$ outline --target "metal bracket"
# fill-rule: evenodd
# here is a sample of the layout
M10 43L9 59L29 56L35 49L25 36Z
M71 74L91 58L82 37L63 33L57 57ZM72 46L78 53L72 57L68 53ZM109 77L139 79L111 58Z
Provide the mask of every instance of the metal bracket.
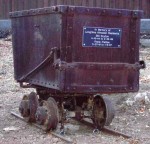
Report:
M140 68L141 69L145 69L146 67L145 61L141 60L140 62L139 60Z
M23 81L29 77L30 76L36 73L46 65L49 63L52 63L54 60L54 53L59 49L56 47L52 48L51 49L50 54L36 67L25 75L26 76L21 77L19 81Z

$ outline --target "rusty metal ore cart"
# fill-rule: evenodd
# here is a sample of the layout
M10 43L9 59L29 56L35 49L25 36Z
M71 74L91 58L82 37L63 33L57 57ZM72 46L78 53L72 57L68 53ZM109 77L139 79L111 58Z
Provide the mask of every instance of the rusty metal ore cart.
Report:
M91 118L96 128L102 128L106 125L110 124L114 116L114 110L109 99L99 94L136 92L139 88L139 69L144 68L145 66L144 62L139 60L139 33L140 19L143 13L142 11L137 11L114 9L91 8L87 7L61 6L53 6L37 9L20 11L9 13L12 20L13 42L14 68L15 74L15 78L22 88L35 88L37 93L33 92L28 95L23 96L19 109L23 117L27 118L29 122L36 122L41 125L45 126L46 130L55 129L58 123L61 122L61 128L63 129L65 120L70 117L74 117L81 121L84 118Z

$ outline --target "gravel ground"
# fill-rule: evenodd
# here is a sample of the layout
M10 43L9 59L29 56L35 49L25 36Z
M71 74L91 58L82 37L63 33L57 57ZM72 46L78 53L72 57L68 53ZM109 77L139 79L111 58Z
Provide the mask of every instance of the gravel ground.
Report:
M86 126L81 126L80 124L73 121L69 124L67 124L66 129L67 136L73 139L74 143L81 144L101 143L102 144L150 144L150 136L149 138L150 130L150 102L147 100L150 100L150 48L140 48L140 57L146 61L147 67L145 70L141 70L140 81L140 90L138 93L118 94L114 94L109 96L112 100L116 107L116 115L110 127L113 129L132 135L133 139L125 139L122 137L116 137L111 135L107 135L101 132L99 135L95 135L91 132L94 130ZM14 117L9 113L12 111L18 111L18 106L24 93L28 93L34 90L30 89L24 89L20 88L18 84L14 81L13 74L12 44L11 41L0 40L0 144L45 144L49 143L60 144L66 143L60 139L55 137L50 134L47 134L41 130L34 127Z

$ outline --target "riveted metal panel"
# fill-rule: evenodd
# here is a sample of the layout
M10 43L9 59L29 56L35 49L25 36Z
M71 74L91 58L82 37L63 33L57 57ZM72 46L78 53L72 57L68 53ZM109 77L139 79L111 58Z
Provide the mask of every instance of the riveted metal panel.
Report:
M15 79L20 82L27 82L34 85L70 93L109 93L137 91L139 87L139 71L140 67L139 62L139 33L140 19L142 16L142 11L136 11L116 9L98 8L71 6L55 6L53 7L27 10L11 13L13 33L14 60L15 74ZM90 37L96 39L99 43L103 43L107 42L113 45L108 46L106 45L96 46L96 47L91 44L83 45L84 39L84 34L86 34L85 27L88 28L93 27L89 32L102 31L106 31L106 34L97 33ZM44 61L55 47L54 55L52 55L52 61L31 75L30 74L38 65ZM122 31L119 34L119 41L117 46L113 43L118 37L118 31ZM97 40L97 38L101 38L101 40ZM109 38L109 40L103 39L105 38ZM93 5L95 3L88 3Z
M78 62L76 63L82 62L86 64L89 62L93 62L93 70L89 69L90 64L88 68L82 67L77 67L70 69L66 70L66 76L67 74L65 85L66 83L66 91L72 91L82 92L80 91L89 92L115 92L118 87L118 92L129 91L138 91L138 75L139 75L138 71L131 70L118 70L120 69L114 70L106 70L107 68L100 72L100 68L94 68L94 66L97 62L102 63L129 63L131 64L138 63L139 59L138 58L138 47L139 33L139 21L136 16L136 15L140 16L142 14L132 11L121 10L105 9L97 9L87 8L83 9L82 7L73 7L69 9L70 20L68 25L69 41L70 48L67 51L69 62ZM102 31L101 27L105 29L111 28L122 29L121 48L119 49L113 49L113 47L107 48L104 46L98 48L94 46L89 45L83 46L83 40L84 30L85 26L87 29L88 27L99 28L99 26ZM131 37L135 37L132 40ZM86 73L85 71L86 68Z
M14 16L12 15L13 18L12 23L13 34L14 52L15 77L17 81L20 81L22 77L32 70L48 56L50 52L53 47L57 47L60 48L61 40L61 27L62 15L58 13L52 13L52 8L50 12L49 13L48 9L38 9L40 10L35 10L25 11L14 13ZM61 75L57 75L61 72L59 71L54 69L52 65L46 65L42 71L43 72L40 71L31 77L26 78L25 81L34 84L51 88L58 89L62 86L61 82L59 85L59 77L61 77ZM22 42L19 40L23 40Z

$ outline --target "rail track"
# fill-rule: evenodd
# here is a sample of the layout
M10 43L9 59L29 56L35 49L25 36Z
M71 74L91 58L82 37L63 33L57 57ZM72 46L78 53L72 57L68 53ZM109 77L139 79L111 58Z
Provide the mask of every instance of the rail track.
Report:
M104 127L101 131L101 132L112 135L117 136L121 136L128 139L129 138L131 138L131 136L115 130L110 129L106 127ZM64 135L59 134L54 131L50 131L49 133L56 137L57 137L68 143L73 143L73 140L69 138L68 138ZM93 124L89 122L84 120L80 121L79 121L75 119L73 119L81 123L82 124L86 125L90 127L94 128L94 125ZM21 115L14 112L11 112L11 114L17 118L18 118L23 121L26 122L28 121L21 116ZM39 125L35 123L32 123L32 125L38 128L43 130L44 131L45 131L44 127Z

